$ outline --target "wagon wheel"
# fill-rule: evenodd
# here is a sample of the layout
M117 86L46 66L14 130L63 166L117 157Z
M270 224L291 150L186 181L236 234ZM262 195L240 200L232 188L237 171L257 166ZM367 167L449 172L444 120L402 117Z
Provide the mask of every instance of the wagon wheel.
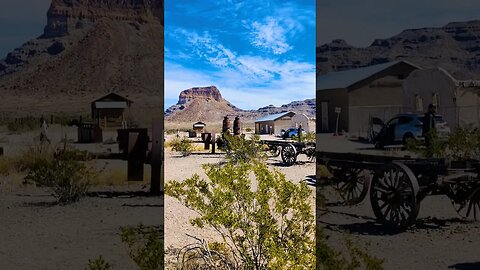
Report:
M474 186L464 183L457 183L450 186L450 192L449 197L454 208L458 214L462 217L466 219L473 220L480 220L480 186Z
M269 157L278 157L281 153L281 148L280 146L272 145L274 146L270 146L268 150Z
M285 164L289 166L294 164L296 162L297 156L297 151L295 147L291 144L288 144L282 148L281 153L282 160Z
M315 162L316 160L316 148L313 146L309 146L304 149L303 152L308 158L310 162Z
M399 229L404 229L414 224L420 208L420 203L417 199L417 195L419 191L418 181L412 171L405 165L401 163L394 162L385 166L377 172L373 178L370 193L370 197L373 211L378 220L383 224L387 226Z
M339 169L333 171L335 180L337 184L337 190L344 201L348 205L354 205L360 203L366 197L368 190L370 182L370 174L366 171L361 169L351 168L352 169L337 170Z

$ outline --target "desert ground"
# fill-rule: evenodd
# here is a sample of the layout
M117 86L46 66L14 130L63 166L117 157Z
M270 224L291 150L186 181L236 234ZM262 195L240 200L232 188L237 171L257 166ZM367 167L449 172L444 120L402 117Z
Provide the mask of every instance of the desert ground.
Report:
M189 220L195 217L196 213L186 207L176 199L165 195L165 227L166 267L168 269L175 266L178 249L196 241L188 235L211 241L220 241L219 236L212 230L208 229L199 229L191 225ZM180 181L188 178L197 173L202 177L206 177L202 169L202 164L209 164L221 162L224 158L224 154L219 153L215 154L207 154L204 150L186 157L182 157L177 153L166 147L165 152L165 182L176 180ZM281 165L281 157L271 158L267 161L269 168L276 169L285 174L287 179L296 182L306 181L310 184L314 178L316 163L308 160L305 155L299 155L297 164L292 166L287 167ZM315 186L311 185L312 195L311 200L313 213L315 203L314 190ZM167 142L176 135L167 135L166 140ZM279 139L273 138L269 136L269 139Z
M84 270L90 259L95 259L100 255L116 269L135 269L135 265L128 255L127 246L121 242L120 228L126 226L135 226L141 223L150 226L160 226L162 221L163 198L141 195L148 191L150 166L145 165L145 182L126 182L127 170L125 161L117 160L96 160L93 165L99 168L101 172L95 185L90 189L89 196L76 203L63 206L56 204L48 189L23 184L23 173L13 173L0 177L0 269L73 269ZM39 130L31 131L18 134L8 132L6 128L0 126L0 147L4 148L4 157L14 157L22 153L31 146L38 144ZM117 144L75 144L77 128L52 125L48 131L53 145L61 145L60 141L65 133L72 146L93 152L118 151ZM104 132L104 141L115 140L116 132Z
M385 269L480 269L480 237L480 222L470 222L462 219L456 212L447 197L442 195L427 197L421 204L420 213L416 223L413 227L402 233L390 233L377 223L369 202L368 197L360 204L353 206L343 206L338 204L341 200L340 196L330 186L319 190L326 198L327 212L317 211L317 224L323 228L330 244L339 250L345 250L343 245L345 234L358 245L366 247L370 254L383 259ZM371 145L352 141L344 137L335 137L330 134L323 134L317 137L317 150L326 151L349 152L355 152L388 155L402 155L406 153L398 150L382 151L374 150Z

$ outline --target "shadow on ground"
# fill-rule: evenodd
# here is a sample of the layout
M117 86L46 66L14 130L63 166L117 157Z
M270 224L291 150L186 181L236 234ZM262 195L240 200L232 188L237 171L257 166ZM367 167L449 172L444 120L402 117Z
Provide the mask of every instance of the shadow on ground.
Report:
M472 263L460 263L452 265L451 264L448 268L450 269L465 270L475 270L480 269L480 262L476 262Z

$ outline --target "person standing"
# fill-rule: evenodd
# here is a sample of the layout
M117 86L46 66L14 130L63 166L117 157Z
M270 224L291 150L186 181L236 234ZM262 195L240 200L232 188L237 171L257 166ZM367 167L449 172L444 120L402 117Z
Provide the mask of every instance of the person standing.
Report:
M41 129L40 140L42 144L45 140L46 141L50 144L52 143L48 137L47 130L48 132L48 125L46 121L43 116L42 116L40 120L41 125L40 126Z
M428 109L428 110L425 114L423 122L423 126L422 135L424 136L425 140L425 144L428 150L430 148L432 140L432 134L435 130L436 127L435 122L436 106L432 104L429 104Z

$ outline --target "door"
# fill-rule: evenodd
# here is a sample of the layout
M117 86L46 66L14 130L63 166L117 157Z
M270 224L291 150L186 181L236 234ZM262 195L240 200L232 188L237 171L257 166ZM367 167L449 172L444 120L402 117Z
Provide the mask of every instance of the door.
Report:
M328 102L324 101L322 101L321 104L321 118L322 132L327 132L329 131L328 114Z

